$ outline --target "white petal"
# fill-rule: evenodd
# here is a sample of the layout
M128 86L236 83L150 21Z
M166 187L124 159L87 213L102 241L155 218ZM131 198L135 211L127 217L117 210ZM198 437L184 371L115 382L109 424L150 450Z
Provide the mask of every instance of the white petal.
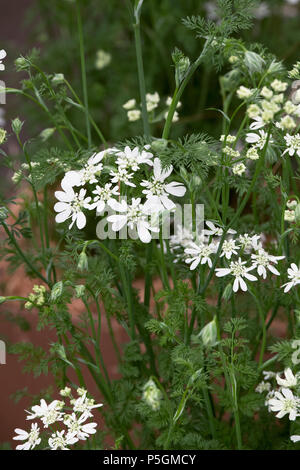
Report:
M172 183L167 184L165 188L167 192L175 196L180 197L184 196L186 190L185 186L179 183L175 182L170 182Z
M138 236L143 243L149 243L151 240L151 235L148 229L146 228L144 223L140 222L138 222L137 225Z
M68 203L64 202L59 202L54 205L54 210L57 212L68 211L68 209L71 213L70 205Z
M65 221L70 217L71 211L64 211L59 213L58 213L55 218L55 220L57 223L61 223Z
M83 212L79 212L77 215L76 220L76 224L78 229L83 229L86 224L86 217Z

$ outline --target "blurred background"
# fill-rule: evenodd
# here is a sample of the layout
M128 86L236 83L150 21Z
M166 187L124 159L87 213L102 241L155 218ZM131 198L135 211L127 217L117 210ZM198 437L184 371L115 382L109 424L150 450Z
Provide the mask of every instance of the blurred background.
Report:
M133 29L127 0L81 0L86 56L90 112L106 137L111 143L142 133L142 121L129 122L122 105L131 98L139 100ZM11 0L2 4L0 23L0 49L6 49L5 70L0 73L7 87L20 88L25 76L22 72L16 72L14 62L21 55L25 56L34 48L39 50L38 66L48 74L63 74L82 99L79 46L75 5L71 0ZM218 22L216 1L198 0L144 0L142 20L142 34L147 93L158 92L163 102L172 94L174 87L174 71L172 65L171 54L175 45L193 60L200 54L201 44L181 23L182 18L193 15L200 15ZM248 43L260 43L289 67L300 58L300 0L266 0L260 1L254 11L255 20L252 29L242 33L242 39ZM219 131L220 119L207 108L221 108L221 98L216 73L208 64L198 70L185 92L179 120L174 126L174 136L203 131L215 136ZM3 449L9 447L14 427L24 424L24 410L32 396L51 384L51 380L46 377L35 378L31 375L22 375L22 365L9 354L6 365L0 365L1 398L0 403L0 441ZM23 131L26 138L34 139L52 125L38 108L23 98L8 94L6 104L0 106L0 127L4 127L9 134L4 148L13 162L18 156L18 147L13 137L9 137L11 119L18 117L25 122ZM16 305L9 310L2 305L0 319L0 336L9 344L19 341L31 341L36 344L49 344L51 340L47 333L34 332L36 320L33 313L21 312ZM20 270L9 274L4 260L0 260L0 294L11 295L23 289L27 295L33 286ZM11 181L12 171L0 165L0 199L16 196L16 188ZM72 121L77 127L84 126L84 116L72 108L69 112ZM159 136L164 122L159 122L152 127L153 134ZM50 145L57 146L63 145L54 135L50 140ZM114 362L109 345L106 356L108 361ZM96 144L97 137L93 136Z

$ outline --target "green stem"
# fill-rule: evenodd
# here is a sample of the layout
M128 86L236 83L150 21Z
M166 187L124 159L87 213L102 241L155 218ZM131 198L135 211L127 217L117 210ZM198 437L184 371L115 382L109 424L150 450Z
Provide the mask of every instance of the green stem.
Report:
M147 107L146 102L146 93L144 71L142 53L141 41L140 26L140 22L139 17L133 26L134 27L135 43L137 63L140 94L142 109L142 116L144 132L145 136L150 136L150 128L149 124Z
M86 67L85 60L84 43L82 23L81 15L80 10L80 3L79 5L80 0L76 0L77 21L79 40L80 51L81 71L82 78L83 96L85 109L86 121L86 126L88 141L88 146L91 147L91 132L89 114L88 96L87 87Z
M190 67L185 77L179 86L175 90L171 104L169 109L162 136L163 139L168 139L172 123L173 117L177 107L179 101L183 93L183 92L192 76L197 69L204 57L209 41L207 40L204 45L202 52L196 60Z
M33 273L50 287L51 287L51 283L35 268L22 251L19 247L17 243L13 234L9 231L8 227L4 221L2 221L2 226L3 224L4 229L8 236L10 241L14 246L16 250L24 262L30 269Z

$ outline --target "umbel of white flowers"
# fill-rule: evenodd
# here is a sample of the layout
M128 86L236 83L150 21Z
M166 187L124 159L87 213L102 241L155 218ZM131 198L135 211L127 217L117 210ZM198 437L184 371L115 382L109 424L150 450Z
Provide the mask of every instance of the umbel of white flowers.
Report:
M78 229L83 229L86 224L86 212L95 210L95 216L103 215L105 208L109 208L116 212L106 218L113 231L118 232L126 226L131 230L137 230L139 239L144 243L149 243L151 239L151 232L159 232L158 227L153 225L153 220L157 220L157 215L162 212L173 211L176 207L173 197L183 197L187 190L182 183L173 180L172 176L173 170L172 164L165 170L160 160L154 157L147 145L141 150L137 147L132 149L126 145L124 150L112 148L92 155L81 169L68 171L61 182L62 191L56 191L55 195L58 200L53 209L57 212L56 222L60 223L70 220L69 230L75 223ZM121 189L127 187L132 189L126 201L121 197ZM141 193L145 196L143 198L135 196ZM147 169L148 179L143 178Z
M52 450L69 450L69 446L81 441L85 441L92 435L96 433L97 423L87 421L94 416L91 410L103 406L102 404L95 404L94 400L87 397L87 390L81 388L77 388L77 398L73 397L70 388L67 387L59 392L61 396L69 399L70 403L68 406L64 401L54 400L48 405L44 399L40 399L40 404L32 406L27 416L27 420L34 420L29 431L17 428L15 430L16 435L12 439L23 442L17 446L15 450L33 450L41 443L43 435L47 435L48 448ZM41 428L45 429L42 436ZM55 423L55 430L52 428Z

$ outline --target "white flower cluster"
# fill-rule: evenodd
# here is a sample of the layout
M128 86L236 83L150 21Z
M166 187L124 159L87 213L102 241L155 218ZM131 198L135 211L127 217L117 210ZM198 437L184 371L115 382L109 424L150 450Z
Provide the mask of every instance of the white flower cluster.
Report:
M172 102L172 98L168 97L165 102L164 109L162 112L155 116L154 111L159 105L161 100L158 92L154 92L153 94L149 93L146 94L146 107L149 114L149 122L157 122L164 118L165 120L167 117L169 108ZM135 99L131 99L124 103L123 107L127 112L127 116L129 121L131 122L139 120L141 117L141 110L137 103ZM171 121L176 122L179 120L179 116L176 110ZM178 101L177 108L181 107L181 102Z
M86 224L86 211L96 210L96 215L103 215L105 208L116 212L105 219L110 224L113 231L118 232L125 227L132 231L136 230L139 238L143 242L148 244L151 240L151 232L158 232L157 222L159 213L165 211L173 211L176 207L170 196L182 197L187 190L181 183L174 181L167 182L173 171L173 167L169 165L168 169L163 169L160 160L149 151L150 146L146 146L140 151L138 147L131 149L127 145L124 150L112 148L92 155L82 169L75 171L68 171L61 182L62 191L56 191L55 195L59 202L55 203L54 210L59 213L56 216L56 222L60 223L70 219L69 229L76 223L77 229L82 229ZM131 199L127 198L129 189L131 189ZM140 182L136 185L135 180ZM144 198L142 202L141 193Z
M288 222L295 222L296 220L296 209L297 209L297 213L300 208L300 204L299 204L298 200L294 199L289 199L286 204L287 209L285 211L284 216L284 220Z
M267 392L266 397L265 404L268 408L269 412L276 412L276 417L280 419L287 415L289 416L289 420L294 421L300 416L299 378L299 373L294 375L291 368L286 368L283 373L284 377L282 377L282 373L277 373L270 371L263 371L264 379L256 388L256 392L261 393ZM300 441L300 435L292 435L290 439L294 442ZM277 389L274 389L274 381L276 381Z
M98 50L96 54L96 56L95 65L96 69L101 70L109 65L111 61L111 55L107 52L103 50Z
M88 419L93 417L92 410L104 406L101 404L95 404L94 400L87 397L87 391L81 387L77 389L78 398L72 398L71 389L67 387L60 391L61 397L68 397L72 406L72 412L69 412L70 408L64 401L54 400L48 405L44 399L40 399L40 405L34 405L28 413L27 420L39 420L46 431L49 431L49 426L52 431L47 433L48 448L52 450L69 450L69 446L74 444L81 440L86 441L91 435L96 433L97 422L87 422ZM32 450L38 446L44 437L41 433L40 426L37 422L33 422L29 431L24 430L17 428L15 430L16 436L12 437L15 440L25 441L21 444L17 445L16 450ZM55 425L55 431L52 426Z
M288 83L274 78L269 87L265 86L260 90L258 89L251 90L242 86L237 90L237 94L240 99L248 99L250 102L247 108L247 114L253 122L250 125L250 132L246 136L246 142L252 145L248 151L246 158L255 159L259 158L256 151L258 149L262 150L266 144L267 134L262 128L274 121L276 127L286 133L284 137L286 144L286 148L283 153L283 155L287 153L291 156L295 155L300 156L300 136L298 133L292 136L291 132L297 127L296 119L300 117L300 104L295 99L296 105L284 94L288 87ZM273 143L272 134L269 137L269 143Z
M233 285L233 291L236 292L240 289L244 291L248 291L246 281L258 281L257 277L249 272L255 270L258 276L266 280L268 271L273 275L279 276L280 274L276 267L279 261L285 258L284 256L275 256L268 253L263 247L261 239L261 235L253 234L255 235L244 234L236 235L235 230L229 229L227 233L228 237L224 240L221 251L220 258L224 258L226 267L216 269L216 276L221 277L230 275L234 278ZM170 246L177 257L183 258L186 263L190 265L190 270L194 270L200 265L207 265L211 268L213 264L213 257L218 250L221 236L223 235L223 229L215 224L211 221L206 221L206 227L195 240L191 231L185 230L171 238ZM296 281L295 276L288 284L290 286L295 285ZM181 255L176 252L181 247L183 252ZM247 260L242 260L242 256L247 256Z

